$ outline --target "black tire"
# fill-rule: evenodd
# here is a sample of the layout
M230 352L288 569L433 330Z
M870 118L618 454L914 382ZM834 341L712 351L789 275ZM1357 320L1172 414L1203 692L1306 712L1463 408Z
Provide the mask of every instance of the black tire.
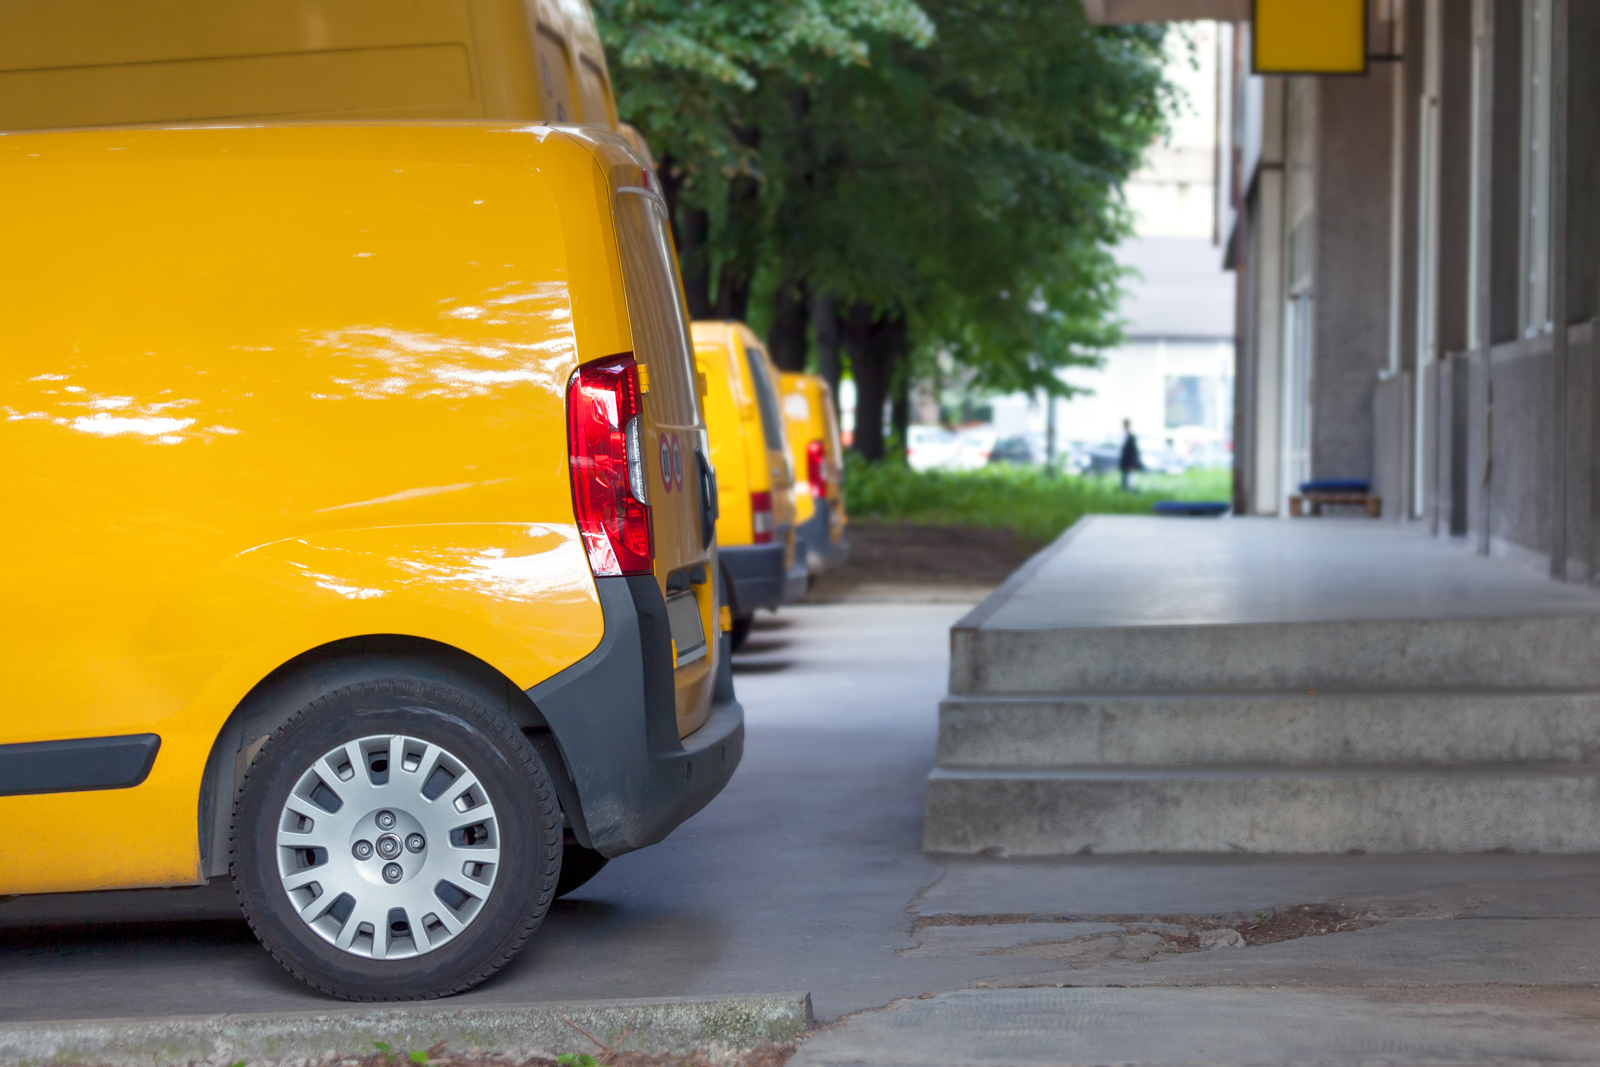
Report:
M507 964L538 927L554 897L560 866L561 834L559 809L546 768L527 739L506 717L467 689L439 681L395 677L350 684L322 695L291 716L260 749L245 774L234 805L231 839L232 871L239 900L255 934L271 954L301 981L338 998L367 1001L437 998L471 989ZM498 850L491 884L452 938L438 919L414 936L416 948L432 937L442 942L404 959L378 959L335 946L301 917L281 874L278 834L291 793L339 745L384 734L438 747L475 778L490 808ZM403 853L397 859L417 866L412 894L425 892L433 849L445 849L434 838L417 858ZM337 898L320 923L349 924L355 920L349 906L339 915ZM374 793L352 791L351 819ZM391 890L374 883L372 906L380 908ZM474 844L474 838L462 838L452 829L448 848ZM458 817L436 808L426 817L454 822ZM325 831L340 833L339 815L329 814ZM351 778L353 789L371 790L365 779ZM442 880L430 891L451 893ZM334 859L323 849L322 864ZM406 922L393 925L404 934Z
M560 875L555 892L557 898L563 897L584 885L599 873L608 864L608 858L596 851L582 846L574 841L569 841L564 845Z
M748 615L733 618L730 634L731 649L736 652L740 650L747 641L752 628L753 616Z

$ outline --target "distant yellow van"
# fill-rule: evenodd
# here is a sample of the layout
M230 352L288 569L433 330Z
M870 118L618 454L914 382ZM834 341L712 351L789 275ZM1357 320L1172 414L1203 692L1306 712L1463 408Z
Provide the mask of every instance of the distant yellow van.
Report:
M711 460L715 468L721 503L717 529L725 598L732 614L732 647L742 647L756 611L799 600L809 582L804 557L796 552L794 468L785 434L777 386L778 373L757 337L741 322L695 321L691 326L697 365L704 377Z
M796 467L796 551L802 555L811 574L819 574L842 564L849 556L844 495L843 451L832 392L826 381L818 375L787 372L780 375L779 384L787 439Z
M220 3L210 0L0 0L0 129L23 130L91 126L261 120L499 119L618 127L613 93L598 32L586 0L297 0L292 3Z
M717 794L742 758L743 718L717 636L715 495L708 443L660 190L620 135L593 127L416 122L90 130L0 135L6 255L0 268L0 461L10 473L0 544L0 659L12 696L0 724L0 895L187 885L232 874L251 927L294 975L337 997L378 1000L448 995L487 979L534 933L551 902L615 856L658 841Z

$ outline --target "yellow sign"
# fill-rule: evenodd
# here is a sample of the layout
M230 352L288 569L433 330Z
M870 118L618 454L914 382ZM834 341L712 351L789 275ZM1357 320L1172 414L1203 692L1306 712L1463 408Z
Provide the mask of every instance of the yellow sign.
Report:
M1254 72L1260 74L1363 74L1366 70L1366 0L1255 0L1252 34Z

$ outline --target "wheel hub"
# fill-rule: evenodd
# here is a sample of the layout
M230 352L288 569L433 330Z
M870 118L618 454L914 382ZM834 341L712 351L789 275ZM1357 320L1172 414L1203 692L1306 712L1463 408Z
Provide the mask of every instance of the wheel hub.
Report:
M284 889L301 920L340 950L375 959L402 959L426 953L453 939L477 917L492 888L498 871L500 844L496 812L481 784L461 760L445 748L399 734L362 737L332 749L303 772L283 806L277 834L278 869Z

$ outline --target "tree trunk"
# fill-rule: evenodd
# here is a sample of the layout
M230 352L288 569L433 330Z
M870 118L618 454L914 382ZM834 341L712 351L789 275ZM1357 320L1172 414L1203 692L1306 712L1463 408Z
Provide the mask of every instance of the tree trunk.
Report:
M842 371L839 351L841 326L832 295L828 293L809 292L807 314L812 324L817 355L817 372L829 385L836 408L835 417L839 415L837 408Z
M708 238L709 224L708 212L695 208L686 206L680 209L682 239L678 251L687 305L691 319L710 319L716 315L710 295L710 274Z
M773 295L773 319L768 338L769 353L780 370L794 372L805 371L807 351L807 308L804 282L794 279L786 278Z
M870 305L859 302L852 306L844 324L844 342L850 357L857 398L853 448L867 460L875 462L885 457L885 444L883 418L885 404L895 383L895 370L906 349L907 329L903 316L878 317Z
M891 422L894 445L900 455L905 454L911 411L911 380L903 361L896 359L895 365L891 368L892 382Z

